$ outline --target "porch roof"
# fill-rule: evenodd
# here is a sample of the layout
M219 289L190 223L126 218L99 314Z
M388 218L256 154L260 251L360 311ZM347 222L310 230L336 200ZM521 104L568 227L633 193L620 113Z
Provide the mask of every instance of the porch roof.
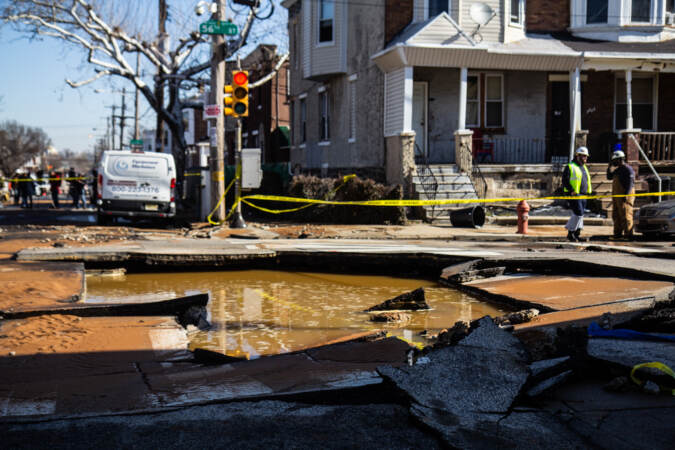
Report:
M413 66L507 70L570 71L575 69L616 70L638 70L675 72L675 40L655 43L625 43L600 41L578 38L567 32L549 34L539 33L528 33L524 39L508 43L475 43L448 15L444 13L429 20L409 25L382 50L371 57L384 73L406 66Z
M385 49L370 57L385 73L405 66L446 67L458 68L465 67L481 69L563 71L572 70L579 66L582 60L582 52L574 50L548 35L532 35L518 41L506 44L492 43L477 43L458 26L447 14L443 13L427 21L411 24L392 40Z

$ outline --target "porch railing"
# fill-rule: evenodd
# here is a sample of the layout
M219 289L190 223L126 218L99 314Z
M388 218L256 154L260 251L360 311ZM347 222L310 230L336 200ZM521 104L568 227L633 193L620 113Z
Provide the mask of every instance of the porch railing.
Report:
M675 143L675 132L640 132L638 141L640 145L648 157L652 161L663 161L675 159L675 151L674 147Z
M473 153L475 161L480 164L498 163L501 164L527 164L546 163L551 158L547 152L547 140L543 138L530 138L499 136L484 136L483 138L473 138Z

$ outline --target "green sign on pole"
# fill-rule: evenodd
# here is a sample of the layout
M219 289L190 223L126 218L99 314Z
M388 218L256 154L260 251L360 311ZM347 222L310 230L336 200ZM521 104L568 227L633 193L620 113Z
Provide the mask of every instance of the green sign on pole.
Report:
M199 30L201 34L222 34L230 36L235 36L238 32L238 27L234 23L226 21L213 20L209 20L205 22L200 24Z
M130 141L130 145L133 146L142 146L144 141L141 139L134 139Z

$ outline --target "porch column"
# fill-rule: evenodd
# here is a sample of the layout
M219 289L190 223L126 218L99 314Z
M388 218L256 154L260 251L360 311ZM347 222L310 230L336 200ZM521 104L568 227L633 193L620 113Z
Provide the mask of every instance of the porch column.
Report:
M466 112L467 90L467 84L468 70L465 66L460 69L460 75L459 98L458 102L459 104L458 123L457 130L466 130Z
M573 159L576 141L576 137L577 131L581 129L580 117L581 107L580 82L580 69L578 66L575 70L570 72L570 152L570 160Z
M412 121L413 95L413 67L405 66L385 73L384 123L385 149L385 165L387 184L401 184L407 194L412 182L412 175L415 170L414 152L415 134Z
M455 163L460 172L466 173L470 175L472 172L473 152L472 147L472 138L473 130L466 130L466 116L467 84L468 70L465 66L460 69L460 80L458 104L458 122L457 129L454 134L455 140Z
M633 130L632 101L632 70L625 70L626 92L626 106L627 110L626 117L626 130Z

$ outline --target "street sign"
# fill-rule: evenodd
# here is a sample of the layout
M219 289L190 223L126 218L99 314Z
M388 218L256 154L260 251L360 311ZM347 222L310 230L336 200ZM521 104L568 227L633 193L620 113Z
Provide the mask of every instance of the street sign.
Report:
M238 33L238 29L237 25L233 24L232 22L216 20L209 20L205 22L200 24L199 30L201 34L222 34L230 36L234 36Z
M133 146L143 146L144 141L141 139L134 139L130 141L130 145Z
M218 104L211 104L209 105L205 105L204 107L204 111L203 115L204 119L208 119L217 118L221 114L221 110Z

